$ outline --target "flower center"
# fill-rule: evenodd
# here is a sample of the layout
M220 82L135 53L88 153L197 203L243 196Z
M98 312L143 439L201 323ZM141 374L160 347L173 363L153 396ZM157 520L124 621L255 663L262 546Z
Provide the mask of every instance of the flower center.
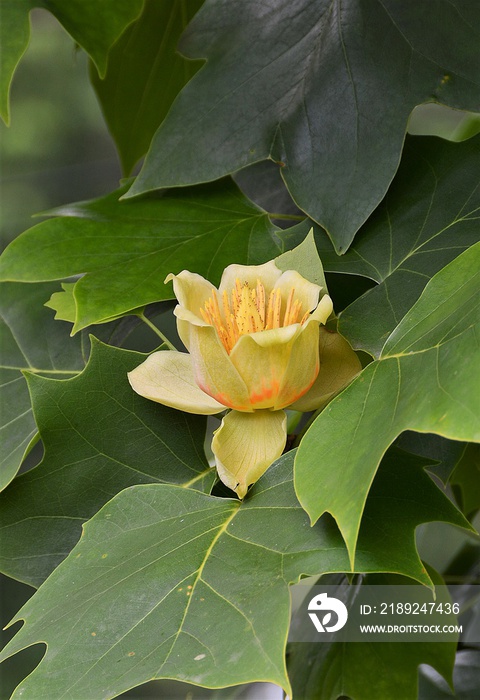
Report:
M255 287L250 287L248 282L241 283L237 278L235 285L230 294L224 289L220 305L216 289L200 311L205 322L214 326L226 350L229 354L241 335L282 327L297 323L302 309L302 304L298 299L294 299L295 289L290 289L282 319L282 298L280 289L273 289L270 293L267 300L264 286L258 279ZM300 320L301 325L305 322L310 314L308 310Z

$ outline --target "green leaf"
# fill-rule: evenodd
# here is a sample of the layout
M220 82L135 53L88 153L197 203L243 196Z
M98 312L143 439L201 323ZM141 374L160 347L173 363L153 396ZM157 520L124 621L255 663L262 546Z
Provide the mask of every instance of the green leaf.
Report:
M97 71L92 68L90 75L111 133L117 145L124 173L129 174L136 163L147 151L154 133L166 115L177 94L196 72L200 66L201 62L187 61L176 52L176 45L187 24L202 4L204 0L161 0L146 0L143 12L134 24L130 25L109 52L106 74L103 78L99 78Z
M453 685L455 689L455 695L453 696L451 690L443 678L430 667L425 667L420 669L419 680L419 689L418 700L450 700L454 697L457 700L475 700L478 695L480 672L480 650L476 649L462 649L457 654L455 666L453 672ZM433 662L431 666L437 666Z
M478 680L480 676L480 649L462 649L458 652L453 671L453 685L455 689L455 696L452 697L452 692L445 681L433 668L425 667L420 669L418 700L450 700L454 697L458 700L475 700L478 694Z
M426 522L441 521L471 530L471 525L424 471L424 467L430 468L431 461L392 447L386 453L376 474L366 504L360 529L355 570L378 572L382 570L400 573L427 585L431 585L431 581L419 556L415 540L415 531L419 525ZM372 556L370 566L366 565Z
M46 379L29 373L27 379L35 416L45 448L45 456L40 465L17 478L4 493L1 499L0 534L0 565L5 574L37 586L69 552L80 536L81 525L113 496L125 487L141 483L174 483L209 491L214 480L214 470L210 469L203 453L205 419L173 410L139 397L131 388L126 373L146 359L143 354L106 346L97 341L93 344L91 357L85 370L75 378L65 381Z
M388 446L404 430L435 433L454 440L479 441L478 398L480 388L474 370L478 355L478 333L475 329L480 243L462 254L431 279L419 300L388 339L381 359L369 365L322 413L307 432L299 448L295 467L297 495L314 523L325 510L334 516L345 539L353 563L360 523L366 498L379 463ZM318 464L324 465L322 471L318 471Z
M408 133L415 135L431 135L457 142L473 137L480 132L480 115L475 113L456 110L437 103L426 103L415 108L410 116L408 124Z
M233 174L233 179L248 198L267 211L272 213L270 218L287 221L302 221L305 217L292 199L281 176L278 166L270 160L263 160L241 169Z
M227 0L207 0L187 29L180 49L191 58L208 58L207 63L184 88L156 134L142 170L128 196L159 188L210 181L268 157L280 164L285 181L297 205L329 232L338 253L344 253L357 231L384 196L398 166L409 114L417 104L433 100L460 109L478 110L480 91L478 76L478 37L474 28L480 23L480 6L458 0L440 0L433 24L429 0L404 3L395 0L350 2L340 6L325 0L283 0L270 7L251 0L232 3Z
M9 90L15 69L28 45L30 33L29 12L35 7L47 9L54 15L72 37L91 57L101 74L105 73L108 51L116 40L141 11L143 0L63 0L1 0L0 61L0 114L6 123L9 124Z
M62 291L58 291L54 292L48 301L43 304L47 307L52 309L56 312L54 318L57 320L61 320L73 323L75 322L76 314L76 307L74 295L74 291L75 283L61 283Z
M38 435L26 382L21 372L26 371L49 377L67 378L74 376L84 368L89 352L90 345L86 330L73 340L70 336L71 325L55 321L51 312L44 306L50 295L57 298L68 292L52 293L58 286L48 283L34 285L2 283L0 287L0 346L2 350L2 361L0 365L0 491L13 479L26 455L37 439ZM139 321L130 317L121 321L96 328L96 332L103 341L121 345Z
M30 399L26 383L22 373L23 369L52 376L70 377L84 367L81 336L73 340L69 338L70 325L53 321L52 313L42 306L57 285L50 284L26 285L5 283L1 285L0 304L0 345L2 349L2 362L0 368L1 441L0 462L0 489L4 488L14 477L37 434L37 430L31 407Z
M322 262L319 256L315 242L312 228L302 242L292 250L287 251L275 259L276 266L283 271L291 270L295 270L301 274L304 278L318 285L322 288L323 294L328 293L328 290L323 269Z
M478 240L478 228L480 217L480 136L462 144L439 143L437 139L410 139L397 176L390 191L379 209L365 226L355 244L355 253L376 267L380 284L345 309L340 318L339 329L355 347L363 349L378 357L387 338L420 295L429 279L458 255Z
M46 281L87 273L76 282L74 293L77 309L74 333L91 324L103 322L152 302L174 298L171 284L165 287L164 280L169 272L179 273L183 268L207 276L214 283L219 281L224 268L231 263L262 263L277 256L283 249L275 234L277 228L270 222L266 213L247 200L229 179L215 184L151 195L136 201L117 201L122 189L101 199L64 206L51 212L58 217L34 226L12 242L0 258L0 279L16 281Z
M328 515L312 528L293 491L292 474L293 454L281 457L260 479L243 502L209 496L173 485L138 485L121 492L87 523L81 541L14 619L24 619L26 623L3 652L2 659L40 640L48 644L47 653L37 669L18 689L15 697L32 698L69 696L110 698L126 689L155 678L168 677L210 687L224 686L261 680L276 682L288 691L284 654L290 614L289 583L297 582L301 575L345 571L350 563L340 534ZM357 565L359 571L381 571L393 566L408 569L417 580L430 585L430 580L415 551L413 529L422 518L448 518L461 525L466 521L421 470L418 459L393 449L374 485L367 507L368 517L362 527Z
M62 291L58 291L54 292L48 301L43 305L56 311L54 318L58 320L64 320L74 325L77 313L77 308L74 291L75 289L75 283L61 283ZM139 307L119 314L109 318L104 319L103 323L107 323L121 319L128 316L142 316L146 307Z
M397 446L411 453L425 457L435 461L437 463L428 467L429 471L434 473L445 483L447 483L451 474L461 459L468 445L467 443L449 440L438 435L432 434L417 433L412 431L405 431L396 442Z
M257 698L269 697L268 693L271 686L267 685L267 691L264 690L265 684L245 684L231 687L216 689L209 689L190 684L172 680L157 680L143 685L139 688L134 688L119 696L122 700L194 700L252 700L252 698Z
M304 700L336 700L340 696L347 696L356 700L417 700L418 686L418 665L429 664L450 681L455 657L456 643L435 642L409 643L400 644L393 642L371 643L346 643L332 642L328 643L316 641L312 643L291 643L288 648L288 668L295 696ZM412 584L399 576L384 576L366 577L361 584L391 585ZM338 586L338 597L349 605L359 589L343 584Z
M352 246L344 256L337 256L325 233L316 229L315 240L326 271L367 276L379 284L351 304L340 315L339 330L356 349L363 349L378 358L388 336L419 297L429 279L458 255L478 240L478 227L480 207L480 136L459 145L424 137L411 137L407 139L399 169L385 199L358 233ZM311 224L306 221L281 234L284 244L289 247L302 240Z
M461 496L460 500L463 512L467 515L472 514L480 508L480 445L476 444L468 444L450 478L450 484L457 486L460 490Z

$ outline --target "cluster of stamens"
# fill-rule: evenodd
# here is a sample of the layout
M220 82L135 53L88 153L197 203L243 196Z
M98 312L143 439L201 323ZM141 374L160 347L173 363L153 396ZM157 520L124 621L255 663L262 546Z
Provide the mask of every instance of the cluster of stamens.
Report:
M302 304L298 299L294 299L295 289L291 289L287 299L285 310L282 317L282 305L281 290L277 288L271 291L267 300L264 286L258 279L255 287L250 287L247 282L242 283L236 278L235 286L231 291L230 295L224 290L220 302L216 289L200 311L205 322L214 326L226 350L229 354L240 336L260 331L278 328L297 323L302 309ZM308 310L300 320L302 325L310 315Z

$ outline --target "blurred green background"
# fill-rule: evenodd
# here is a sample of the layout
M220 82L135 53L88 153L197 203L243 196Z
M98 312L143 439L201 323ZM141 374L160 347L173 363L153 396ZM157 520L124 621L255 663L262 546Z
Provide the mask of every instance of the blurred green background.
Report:
M53 16L44 10L34 10L31 14L32 31L30 44L15 74L11 91L11 126L7 127L0 121L0 227L2 248L21 232L35 223L31 215L58 205L102 195L115 188L121 175L119 162L113 142L107 130L95 95L89 83L86 54L75 46L73 41Z

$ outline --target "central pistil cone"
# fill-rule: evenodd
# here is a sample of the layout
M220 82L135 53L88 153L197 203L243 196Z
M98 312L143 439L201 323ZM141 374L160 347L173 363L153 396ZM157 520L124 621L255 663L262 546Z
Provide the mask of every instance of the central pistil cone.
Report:
M229 355L240 336L257 332L283 327L297 323L302 310L302 304L295 296L295 288L291 289L288 296L284 313L282 318L282 305L281 290L277 288L271 291L267 300L264 286L258 279L255 287L250 287L247 282L243 283L236 279L235 287L231 290L230 294L224 289L220 303L215 289L200 312L204 321L215 327L220 338L226 350ZM310 314L307 310L299 322L303 324Z

